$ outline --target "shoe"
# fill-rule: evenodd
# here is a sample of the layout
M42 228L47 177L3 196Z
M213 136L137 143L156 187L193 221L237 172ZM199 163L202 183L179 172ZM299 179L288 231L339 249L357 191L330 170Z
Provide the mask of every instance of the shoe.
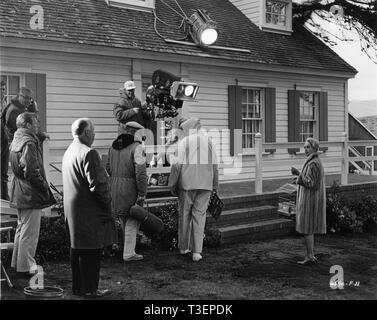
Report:
M314 258L315 259L309 259L305 258L304 260L296 262L299 264L304 265L311 265L313 264L318 260Z
M193 260L195 262L197 262L201 260L202 258L201 254L199 253L193 253L192 261Z
M183 255L185 255L192 252L188 249L186 250L180 250L180 254Z
M87 298L98 298L102 297L106 295L111 291L107 289L103 289L105 290L97 290L93 292L87 293L86 293L83 295Z
M123 259L125 262L130 261L134 261L143 260L143 255L135 254L127 258L123 258Z

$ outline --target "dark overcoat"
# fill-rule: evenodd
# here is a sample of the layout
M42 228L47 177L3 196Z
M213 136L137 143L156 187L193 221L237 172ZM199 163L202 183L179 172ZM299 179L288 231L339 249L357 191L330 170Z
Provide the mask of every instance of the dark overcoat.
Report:
M135 204L138 196L145 196L147 191L147 180L146 165L144 151L140 141L136 140L133 135L127 134L122 134L114 141L109 151L107 170L110 176L110 185L112 200L112 211L115 216L128 216L130 208Z
M77 137L64 153L62 170L63 178L63 186L64 210L69 229L71 248L78 249L97 249L102 248L113 243L113 239L114 225L110 210L111 198L109 190L107 174L103 166L98 152L82 143Z

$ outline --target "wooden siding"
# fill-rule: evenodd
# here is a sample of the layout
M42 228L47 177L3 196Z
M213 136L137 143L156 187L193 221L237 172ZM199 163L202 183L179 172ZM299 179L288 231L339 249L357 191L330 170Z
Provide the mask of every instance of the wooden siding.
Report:
M255 24L259 26L260 22L260 11L261 1L263 0L230 0L231 3L235 6L242 12Z
M328 123L329 127L328 137L329 141L340 141L342 134L345 130L344 115L345 111L344 86L344 80L330 77L310 76L272 72L267 72L252 70L244 70L233 68L223 68L211 67L205 68L191 65L189 69L190 78L199 84L200 88L197 98L198 102L185 104L186 111L192 116L200 117L203 124L209 128L228 129L228 85L236 84L236 79L241 83L250 83L254 86L259 83L263 86L276 88L276 142L288 142L288 90L292 90L295 86L320 88L328 93L329 115ZM279 149L273 154L264 156L264 163L263 178L290 177L290 167L295 166L299 167L303 164L305 156L301 155L296 156L288 154L287 150ZM255 176L255 163L253 155L243 155L242 170L227 168L224 173L224 166L221 167L221 181L244 180L253 180ZM223 146L217 148L220 155L229 157L229 134L223 133ZM325 162L326 173L340 173L340 162L334 161ZM341 156L340 148L332 147L321 158ZM279 164L278 160L285 160L292 159L292 164Z
M132 70L136 81L140 80L142 75L151 75L155 69L162 69L182 76L188 81L194 81L200 86L196 102L184 103L182 114L200 118L203 125L208 129L221 130L222 145L220 147L220 136L214 137L218 153L223 162L220 166L221 181L255 180L254 155L242 155L240 163L233 164L233 159L229 154L228 107L228 86L236 84L237 80L241 83L249 83L276 88L276 142L284 143L288 141L288 90L293 90L295 86L320 87L328 93L328 101L329 141L340 141L342 134L345 130L345 104L344 79L319 76L245 69L234 67L221 67L151 61L125 58L102 57L69 53L56 53L43 51L3 48L1 62L9 70L18 70L23 65L28 72L45 73L47 78L47 130L50 134L51 160L60 169L63 153L71 141L70 126L74 119L81 117L91 117L96 127L96 140L93 146L102 154L106 154L112 140L116 137L117 125L112 112L114 102L118 99L118 90L126 79L130 79ZM263 179L289 177L291 166L301 167L305 159L304 155L293 156L278 148L274 154L264 155ZM329 156L341 156L340 148L330 148L323 156L326 173L340 173L341 162L325 161ZM52 182L57 186L61 185L61 174L51 169ZM291 163L279 162L291 158Z

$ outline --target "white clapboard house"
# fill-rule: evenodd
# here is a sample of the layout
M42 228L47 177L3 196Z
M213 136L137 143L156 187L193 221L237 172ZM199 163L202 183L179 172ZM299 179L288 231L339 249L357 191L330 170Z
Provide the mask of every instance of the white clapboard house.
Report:
M264 146L262 156L263 162L270 165L263 167L262 178L267 179L289 177L291 165L301 166L304 156L303 149L264 145L270 143L302 142L310 135L322 141L341 142L348 127L347 82L358 72L307 30L292 23L292 0L50 0L46 1L2 0L0 9L1 79L4 83L4 97L9 99L21 85L27 85L35 91L43 127L50 135L50 162L60 169L63 154L71 140L70 125L77 117L91 117L96 127L96 140L93 146L102 154L106 154L117 133L117 124L113 115L113 105L118 99L118 90L126 80L134 80L137 86L136 95L143 101L153 73L157 68L170 72L186 81L195 82L200 86L195 102L184 102L181 115L199 117L206 129L221 130L214 136L220 156L221 182L254 180L256 176L255 135L260 132ZM214 45L205 47L196 44L187 32L189 18L199 9L204 9L217 25L219 36ZM341 145L327 145L322 154L327 174L341 173ZM56 186L61 186L61 174L51 167L50 176Z

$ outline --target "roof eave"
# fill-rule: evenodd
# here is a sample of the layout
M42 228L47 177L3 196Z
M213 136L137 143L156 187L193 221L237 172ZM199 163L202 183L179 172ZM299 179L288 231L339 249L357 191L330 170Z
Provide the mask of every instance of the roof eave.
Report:
M234 63L237 63L237 67L242 68L250 68L258 70L275 71L304 74L321 75L347 79L354 78L357 72L352 66L348 71L338 71L316 68L292 67L294 66L271 63L267 63L263 61L255 61L243 59L237 59L229 57L218 56L205 53L199 54L194 54L179 50L172 49L164 51L147 48L127 46L113 46L84 43L79 43L65 39L45 40L47 39L32 39L25 37L4 36L0 35L2 47L25 48L38 50L74 53L89 54L145 59L152 59L168 61L193 63L198 64L207 64L221 66L234 67ZM185 62L181 58L186 57ZM198 57L205 58L197 60ZM68 48L67 43L71 45ZM19 40L23 41L22 45Z

